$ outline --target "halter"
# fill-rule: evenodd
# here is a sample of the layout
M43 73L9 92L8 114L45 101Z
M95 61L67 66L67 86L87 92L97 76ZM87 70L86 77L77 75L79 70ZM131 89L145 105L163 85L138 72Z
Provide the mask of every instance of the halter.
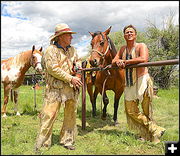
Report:
M92 49L92 52L97 52L100 56L104 58L106 55L108 51L110 46L109 47L109 43L105 52L106 53L103 53L95 49Z
M42 62L36 62L34 66L35 67L36 67L38 63L42 64L40 63Z
M91 52L97 52L103 59L105 57L110 47L109 37L108 39L108 45L106 49L105 53L103 53L95 49L92 49ZM102 36L103 36L102 33L100 33ZM103 41L104 41L104 37L103 37Z
M41 62L37 62L34 64L33 63L33 57L31 57L30 64L34 69L37 65L39 63L41 64Z

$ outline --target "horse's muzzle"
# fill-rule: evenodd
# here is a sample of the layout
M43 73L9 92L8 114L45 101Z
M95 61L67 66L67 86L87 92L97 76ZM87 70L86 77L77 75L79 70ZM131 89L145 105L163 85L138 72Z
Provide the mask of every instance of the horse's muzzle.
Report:
M89 61L91 65L91 66L96 67L98 66L98 63L96 59L91 60Z
M43 68L36 68L35 70L41 74L43 70L41 69Z

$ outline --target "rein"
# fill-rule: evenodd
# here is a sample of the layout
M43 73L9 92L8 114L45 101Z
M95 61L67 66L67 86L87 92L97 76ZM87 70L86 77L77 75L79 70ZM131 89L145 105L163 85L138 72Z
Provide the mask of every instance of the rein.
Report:
M107 70L108 74L103 83L102 93L101 106L101 115L102 113L102 105L103 97L105 89L105 85L107 80L111 74L110 74L109 70Z

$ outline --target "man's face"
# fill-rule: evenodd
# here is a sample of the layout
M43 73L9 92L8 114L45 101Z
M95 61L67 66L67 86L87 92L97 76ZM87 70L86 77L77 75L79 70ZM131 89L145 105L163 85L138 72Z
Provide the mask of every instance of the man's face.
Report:
M59 38L61 41L62 42L67 46L71 44L71 42L72 38L73 38L71 33L66 33L61 35L60 34Z
M124 37L126 41L129 41L137 39L136 38L136 33L134 29L132 28L128 28L125 30Z

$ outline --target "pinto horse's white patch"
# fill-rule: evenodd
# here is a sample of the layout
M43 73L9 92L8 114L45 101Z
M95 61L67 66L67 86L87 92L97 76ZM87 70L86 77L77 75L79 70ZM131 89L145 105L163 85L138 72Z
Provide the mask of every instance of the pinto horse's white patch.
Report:
M42 71L41 61L42 55L41 53L42 49L41 47L40 50L35 50L35 46L33 46L32 50L30 50L23 52L19 54L14 57L4 60L1 61L1 81L5 87L4 88L4 102L2 107L2 111L3 117L6 117L6 107L8 102L9 94L10 90L14 90L13 98L15 102L15 113L16 111L17 115L21 115L20 114L18 111L18 102L17 104L18 98L18 94L17 90L21 85L23 81L23 76L24 78L25 74L31 66L31 65L36 69L34 70Z
M10 66L9 69L5 68L5 64L2 64L1 67L1 81L3 81L4 82L6 77L10 78L9 79L9 81L16 81L18 77L18 73L20 72L20 68L22 68L22 66Z

